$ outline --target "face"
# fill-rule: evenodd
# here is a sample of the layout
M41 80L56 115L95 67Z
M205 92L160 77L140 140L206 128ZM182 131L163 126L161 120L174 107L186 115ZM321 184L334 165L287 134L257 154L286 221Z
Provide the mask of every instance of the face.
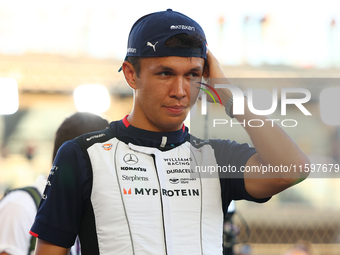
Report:
M190 58L184 57L161 57L159 58L145 58L141 59L141 70L138 78L136 76L134 107L132 112L133 126L151 131L162 132L167 132L181 129L184 121L190 109L190 105L194 103L197 97L199 90L194 82L190 83L191 78L195 78L200 81L203 73L204 59L195 57ZM190 104L190 96L192 96Z

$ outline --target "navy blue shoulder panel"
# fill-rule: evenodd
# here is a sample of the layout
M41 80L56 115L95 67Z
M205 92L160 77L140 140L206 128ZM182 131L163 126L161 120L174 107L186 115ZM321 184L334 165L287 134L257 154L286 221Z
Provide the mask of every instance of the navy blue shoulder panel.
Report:
M246 143L241 144L230 140L213 139L208 141L214 150L215 155L218 166L227 166L230 170L232 167L233 171L228 171L220 173L220 178L243 178L243 175L241 167L245 165L251 156L256 153L255 148L251 147Z
M89 169L91 177L90 190L92 190L92 167L91 162L89 156L87 152L87 149L96 143L102 143L109 140L115 136L115 133L113 129L109 128L106 129L101 131L97 131L84 134L74 139L78 144L80 147L85 159Z
M86 150L94 144L97 143L102 143L116 136L116 132L111 128L108 128L103 130L87 133L76 138L74 139L78 142L82 149L86 151Z
M243 199L256 202L265 202L269 200L269 198L265 199L256 199L249 195L245 188L244 179L244 175L242 171L241 167L245 165L251 156L256 153L255 148L251 147L246 143L241 144L234 141L229 140L213 139L201 139L191 136L190 141L191 145L197 148L204 146L211 146L214 151L215 158L218 166L222 167L226 167L226 169L232 169L232 171L219 172L219 175L221 187L221 192L223 207L223 211L226 215L229 204L233 200L239 200Z
M204 139L198 138L194 136L191 134L186 137L186 140L190 142L191 146L192 146L198 149L199 148L205 145L209 145L210 144L210 140L208 139Z
M79 145L75 140L71 140L64 143L59 149L49 176L41 202L33 225L31 231L41 239L62 247L69 248L74 244L79 228L82 216L85 214L86 210L85 206L90 196L91 191L92 175L84 154Z
M233 165L236 171L230 175L224 173L220 174L220 178L222 194L222 199L224 208L222 209L226 212L231 200L240 200L242 199L259 203L263 203L268 201L272 197L261 199L257 199L251 196L246 190L244 180L244 174L242 170L241 172L241 167L246 165L247 161L252 155L256 153L255 148L251 147L246 143L240 144L234 141L226 140L213 140L212 143L214 148L220 148L215 150L215 154L217 159L217 164L230 164L231 168Z

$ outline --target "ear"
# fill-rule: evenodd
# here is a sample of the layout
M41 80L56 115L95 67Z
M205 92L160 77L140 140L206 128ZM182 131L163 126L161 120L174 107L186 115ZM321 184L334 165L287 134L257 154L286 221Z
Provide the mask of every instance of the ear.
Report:
M124 61L122 65L122 69L126 80L129 85L132 89L136 89L136 83L137 75L135 70L133 66L130 62L126 61Z

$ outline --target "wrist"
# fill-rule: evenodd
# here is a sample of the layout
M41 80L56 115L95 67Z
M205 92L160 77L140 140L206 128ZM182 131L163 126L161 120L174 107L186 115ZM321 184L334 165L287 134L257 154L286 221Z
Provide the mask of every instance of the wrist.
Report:
M234 118L234 115L232 114L233 104L233 96L229 97L229 98L226 104L225 105L225 111L227 115L231 118Z
M225 107L228 101L232 96L232 94L230 90L226 88L222 88L224 89L218 89L218 92L221 98L222 104Z

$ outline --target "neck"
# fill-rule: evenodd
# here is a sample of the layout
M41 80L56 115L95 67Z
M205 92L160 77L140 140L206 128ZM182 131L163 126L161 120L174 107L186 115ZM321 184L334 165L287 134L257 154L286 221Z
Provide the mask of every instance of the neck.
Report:
M182 122L180 125L172 126L163 126L154 124L146 119L148 118L142 118L137 116L141 116L132 111L127 117L126 121L127 120L129 124L137 128L149 131L158 132L171 132L179 130L186 127L184 125Z

